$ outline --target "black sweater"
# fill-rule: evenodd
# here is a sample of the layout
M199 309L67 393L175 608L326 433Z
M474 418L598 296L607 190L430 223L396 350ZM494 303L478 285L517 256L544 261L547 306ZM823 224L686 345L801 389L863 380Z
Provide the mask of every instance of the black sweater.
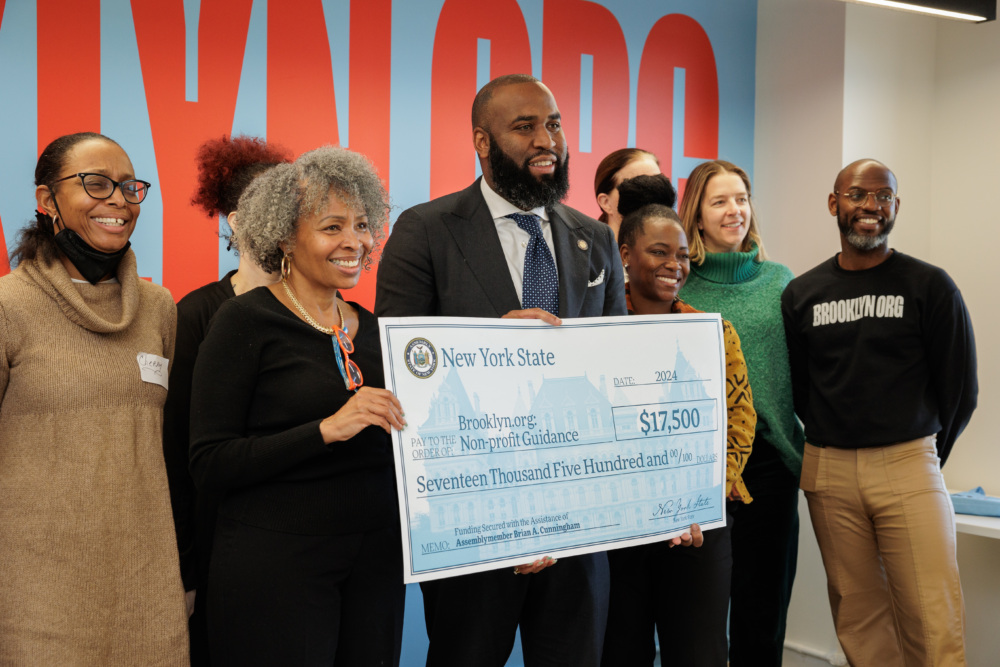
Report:
M170 366L169 389L164 409L163 447L169 482L183 578L186 590L191 590L202 585L195 573L201 562L201 571L207 573L208 548L214 528L215 501L204 494L197 494L189 469L189 448L191 385L193 370L199 347L205 336L209 322L223 302L235 295L232 285L233 269L219 281L198 288L181 299L177 306L178 315L175 354Z
M976 408L978 390L975 345L971 321L957 286L942 269L895 251L886 261L870 269L850 272L839 267L836 256L792 281L782 295L782 312L788 341L796 412L804 422L807 443L846 448L881 446L937 434L937 445L942 464Z
M224 495L219 513L253 526L299 534L322 535L359 532L380 528L397 519L390 437L378 427L370 426L346 442L322 443L319 421L335 413L351 396L337 367L332 337L317 331L283 306L265 286L225 302L216 314L198 354L193 377L191 421L191 471L199 488ZM377 321L372 314L358 307L360 324L353 337L355 352L350 356L361 368L366 386L384 387Z

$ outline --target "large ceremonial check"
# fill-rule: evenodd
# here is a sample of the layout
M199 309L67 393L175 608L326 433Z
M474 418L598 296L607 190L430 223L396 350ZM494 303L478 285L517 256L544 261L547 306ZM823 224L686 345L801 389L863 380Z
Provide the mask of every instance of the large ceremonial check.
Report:
M718 314L616 317L564 320L561 326L547 326L536 320L449 318L380 318L386 385L400 399L408 426L393 435L405 563L404 578L409 583L527 563L547 555L561 557L647 543L680 534L696 521L704 530L725 525L726 379L722 324Z

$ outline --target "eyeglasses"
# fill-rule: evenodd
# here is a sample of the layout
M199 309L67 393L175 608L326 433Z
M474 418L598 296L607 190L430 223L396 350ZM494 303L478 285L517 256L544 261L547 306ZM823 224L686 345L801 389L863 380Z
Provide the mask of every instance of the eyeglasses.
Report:
M124 198L128 203L138 204L142 202L148 193L152 183L135 179L118 182L102 174L81 172L53 181L56 183L78 177L81 179L84 189L89 196L95 199L102 200L108 199L113 195L115 188L120 188Z
M895 194L892 190L884 189L872 192L858 189L852 189L844 193L834 192L834 194L845 196L855 206L866 204L869 196L874 196L875 203L880 207L885 207L891 205L896 198Z
M348 390L355 391L363 385L363 377L360 369L355 362L349 359L348 355L354 352L353 342L343 330L339 328L335 328L335 334L333 338L333 346L339 369Z

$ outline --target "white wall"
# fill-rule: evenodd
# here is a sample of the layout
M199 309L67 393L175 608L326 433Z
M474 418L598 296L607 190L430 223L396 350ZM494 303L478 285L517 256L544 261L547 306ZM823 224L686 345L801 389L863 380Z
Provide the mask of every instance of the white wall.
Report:
M1000 321L996 284L1000 283L1000 263L996 259L999 224L992 203L996 201L1000 142L997 110L1000 106L1000 22L977 25L939 21L936 36L931 177L932 195L928 260L947 269L962 291L976 328L980 388L978 412L958 442L943 472L951 488L968 489L981 484L989 494L1000 497L1000 449L990 415L1000 398L1000 347L993 344ZM1000 540L961 535L958 546L967 614L967 634L970 665L997 665L1000 657Z
M758 0L757 78L754 183L754 198L765 244L772 259L784 263L798 275L832 255L840 247L837 227L827 210L826 199L835 175L843 165L845 4L826 0ZM801 526L798 564L785 641L818 655L833 655L839 652L826 594L826 579L804 499L800 503Z
M950 487L965 489L981 484L992 495L1000 496L1000 447L989 415L1000 400L1000 348L992 343L999 325L997 286L1000 279L1000 263L997 258L1000 222L994 210L998 190L1000 135L997 110L1000 106L1000 22L975 25L943 22L938 26L933 111L933 162L929 165L933 185L932 218L934 222L929 232L929 261L946 268L961 289L970 310L977 335L980 385L979 411L958 443L944 471Z
M1000 349L990 343L998 323L996 290L1000 263L993 257L998 224L993 213L1000 142L996 109L1000 108L1000 23L973 25L827 0L759 0L755 164L755 195L767 247L773 258L801 273L839 250L835 221L826 211L826 198L838 169L857 158L872 157L887 163L898 176L902 203L891 246L946 268L963 292L978 334L980 409L954 449L944 472L949 487L963 490L981 484L990 494L1000 496L1000 447L996 446L988 416L1000 395ZM959 559L966 599L969 665L995 665L1000 653L1000 540L960 534ZM826 594L826 581L804 501L799 562L786 641L827 656L837 650Z
M827 0L759 0L758 11L755 130L754 201L760 219L765 246L772 257L786 264L798 275L834 253L839 236L826 210L826 196L833 178L842 165L843 86L844 74L844 4Z
M843 165L862 158L875 158L889 166L898 177L901 211L890 239L891 246L903 252L929 261L931 214L931 180L934 84L935 33L938 19L915 14L851 4L846 6L844 101ZM832 174L826 188L832 189Z

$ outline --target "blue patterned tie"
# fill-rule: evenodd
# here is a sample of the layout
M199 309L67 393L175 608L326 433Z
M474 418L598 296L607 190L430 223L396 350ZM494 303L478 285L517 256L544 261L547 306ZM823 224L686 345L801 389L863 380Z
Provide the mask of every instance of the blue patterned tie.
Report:
M542 234L538 216L531 214L510 214L508 217L516 222L521 229L529 233L531 237L526 248L522 281L522 307L526 309L538 307L558 316L559 306L558 279L555 262Z

